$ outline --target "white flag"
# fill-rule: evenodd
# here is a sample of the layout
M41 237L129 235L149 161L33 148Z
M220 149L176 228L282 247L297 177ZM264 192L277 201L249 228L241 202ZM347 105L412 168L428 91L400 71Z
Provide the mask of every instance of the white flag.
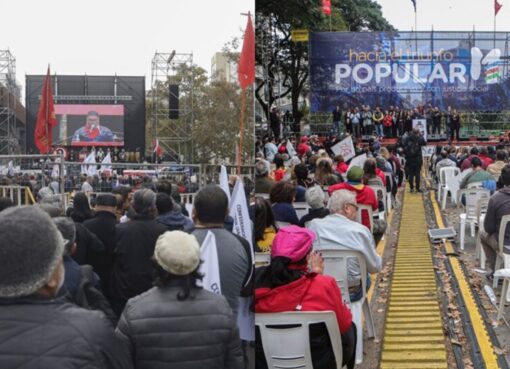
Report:
M227 171L225 166L223 165L221 165L220 173L219 184L222 190L226 193L229 202L230 204L230 199L231 199L229 186L228 179Z
M362 168L364 164L367 159L367 155L366 154L362 154L362 155L355 157L352 159L349 165L347 172L351 167L356 166Z
M355 150L352 138L352 136L349 136L344 139L331 147L331 149L335 156L338 155L342 155L346 163L347 161L355 156Z
M52 170L51 177L54 178L58 178L60 175L60 166L59 164L61 161L59 156L57 159L56 157Z
M15 172L12 160L8 163L7 175L11 177L14 176Z
M204 276L202 282L203 288L217 294L221 294L221 288L218 257L215 237L214 232L208 231L206 236L200 248L202 264L200 266L199 272Z
M84 161L85 164L94 164L92 165L82 165L81 172L89 176L93 176L97 174L96 160L95 157L95 151L92 151L86 158Z
M291 158L298 155L294 148L289 138L287 141L286 148L288 153Z
M112 166L107 164L112 164L110 152L104 158L101 163L100 171L103 172L108 172L112 170Z

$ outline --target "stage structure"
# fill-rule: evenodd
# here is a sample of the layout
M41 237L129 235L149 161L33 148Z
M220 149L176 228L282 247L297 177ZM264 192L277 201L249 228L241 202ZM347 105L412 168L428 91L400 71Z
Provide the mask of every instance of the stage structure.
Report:
M175 161L192 162L193 153L192 127L194 120L194 91L193 54L179 53L174 52L156 52L152 60L151 77L151 89L150 93L152 137L158 139L163 151Z
M338 102L343 109L368 104L373 108L378 105L385 109L392 105L407 108L431 104L444 111L448 106L463 111L501 112L510 110L509 40L510 33L504 32L430 32L320 32L310 33L310 64L311 112L331 112Z
M25 125L25 110L21 103L21 97L20 88L16 82L16 75L15 58L9 50L0 50L0 155L6 155L19 154L23 149L23 140L21 139L24 135Z
M68 147L80 149L94 146L124 149L129 152L138 152L143 156L145 151L145 77L131 76L84 76L52 75L52 82L56 116L58 122L52 133L54 146ZM34 133L41 92L45 75L26 75L26 84L27 129L26 134L27 149L28 153L37 151L34 142Z

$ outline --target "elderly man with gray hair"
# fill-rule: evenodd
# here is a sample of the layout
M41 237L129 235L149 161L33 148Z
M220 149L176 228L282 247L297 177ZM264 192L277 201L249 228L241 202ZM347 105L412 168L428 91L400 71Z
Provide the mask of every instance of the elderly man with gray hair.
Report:
M319 186L316 185L307 189L305 193L305 199L310 207L308 214L304 215L299 222L299 226L305 227L307 223L314 219L321 219L325 217L330 214L330 210L325 207L325 195L323 189Z
M0 215L0 251L0 346L0 368L39 368L43 369L58 368L132 368L127 347L115 337L112 325L101 312L86 310L68 302L58 292L64 281L65 274L63 264L64 241L56 226L48 215L37 206L24 206L5 210Z
M322 219L314 219L309 223L308 228L315 232L317 238L314 244L314 250L331 249L360 251L365 257L368 273L375 273L381 270L382 264L382 259L376 252L374 239L369 229L360 223L355 221L358 208L356 200L356 196L353 192L346 190L336 190L331 196L328 206L331 214ZM360 270L357 260L354 259L349 261L348 268L348 275L349 293L352 301L356 301L362 298Z
M113 257L113 270L110 282L110 302L115 313L119 316L122 312L127 300L146 291L152 287L152 280L154 269L154 265L151 259L157 238L167 230L166 226L158 223L154 220L156 213L156 195L151 189L140 189L133 195L132 207L135 212L134 218L129 222L116 225L116 245Z

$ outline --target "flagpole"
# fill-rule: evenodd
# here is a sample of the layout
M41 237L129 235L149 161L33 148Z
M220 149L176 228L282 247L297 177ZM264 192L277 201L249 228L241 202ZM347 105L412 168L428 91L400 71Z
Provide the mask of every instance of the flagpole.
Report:
M47 79L46 88L45 94L46 92L46 112L45 116L46 120L45 125L47 144L47 150L46 154L48 154L50 150L50 145L48 125L49 121L48 117L49 113L49 106L48 101L50 82L49 78L51 78L50 73L50 67L48 63Z
M243 150L244 140L244 122L245 118L246 100L246 90L242 88L241 93L241 100L240 123L240 133L239 146L237 154L237 175L241 175L242 154Z
M494 14L494 31L493 35L494 39L494 47L493 47L495 50L496 46L496 11Z

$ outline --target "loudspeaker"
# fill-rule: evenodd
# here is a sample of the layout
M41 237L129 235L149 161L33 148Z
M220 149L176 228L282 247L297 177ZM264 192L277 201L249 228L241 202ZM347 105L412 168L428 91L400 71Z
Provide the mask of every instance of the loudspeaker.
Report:
M179 85L171 84L169 86L169 119L178 119L179 117Z

